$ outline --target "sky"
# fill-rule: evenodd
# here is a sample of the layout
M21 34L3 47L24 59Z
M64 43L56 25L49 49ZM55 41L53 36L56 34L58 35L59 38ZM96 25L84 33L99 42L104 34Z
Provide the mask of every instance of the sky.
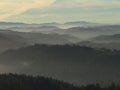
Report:
M45 23L56 22L61 23L73 21L84 21L102 23L120 23L120 0L0 0L0 21L13 22L17 22L34 23Z

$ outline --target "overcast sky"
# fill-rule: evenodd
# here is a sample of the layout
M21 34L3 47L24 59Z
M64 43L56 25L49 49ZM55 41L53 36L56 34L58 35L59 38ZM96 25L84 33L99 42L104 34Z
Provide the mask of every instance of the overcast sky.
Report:
M86 21L104 23L120 23L120 0L0 0L0 19L1 21L14 22L19 22L36 23L40 23L55 22L59 22L61 23L71 21Z

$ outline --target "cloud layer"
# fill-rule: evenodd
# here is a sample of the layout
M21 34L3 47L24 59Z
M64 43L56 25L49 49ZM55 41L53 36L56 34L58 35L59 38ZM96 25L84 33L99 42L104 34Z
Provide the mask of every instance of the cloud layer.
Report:
M35 8L40 8L38 9L46 7L52 4L55 0L0 0L0 20L5 19L7 17L14 15L20 14L30 9Z
M56 0L55 5L57 7L80 7L84 8L89 7L102 7L115 6L120 6L120 0Z

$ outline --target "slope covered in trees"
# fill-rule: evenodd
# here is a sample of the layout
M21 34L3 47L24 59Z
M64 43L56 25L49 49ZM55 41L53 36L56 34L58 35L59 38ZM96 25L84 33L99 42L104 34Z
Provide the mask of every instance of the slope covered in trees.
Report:
M64 82L49 78L37 76L35 77L27 75L20 75L9 73L11 74L1 74L0 77L0 90L120 90L120 86L119 85L115 85L113 82L110 86L104 87L102 87L98 84L92 84L84 86L80 86L80 87L72 85L73 84L69 84Z
M1 75L0 76L0 90L79 90L79 88L74 86L70 84L69 84L59 81L48 78L42 77L37 76L37 77L23 75L11 74L3 74Z
M83 46L69 45L35 45L33 46L32 46L21 48L17 50L10 50L1 54L0 57L0 61L1 67L0 71L3 72L15 72L20 73L35 74L50 77L57 78L57 79L66 81L71 83L80 84L98 83L107 84L112 83L110 82L120 83L120 72L120 51L105 49L95 49Z

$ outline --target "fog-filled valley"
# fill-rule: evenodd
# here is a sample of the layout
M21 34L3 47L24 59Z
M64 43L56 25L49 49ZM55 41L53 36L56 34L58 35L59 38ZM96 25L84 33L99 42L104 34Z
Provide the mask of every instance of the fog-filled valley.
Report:
M86 22L80 21L82 22L68 22L63 24L55 23L33 24L17 23L13 23L7 22L9 23L1 22L0 25L0 72L3 73L14 73L23 74L21 73L32 75L39 75L47 77L51 77L55 79L60 80L77 85L83 85L100 83L102 85L108 85L113 82L117 84L120 84L120 25L117 25L103 24Z
M1 36L0 40L3 42L1 46L4 46L7 50L8 46L11 48L14 47L19 47L28 45L41 44L48 44L53 45L57 44L61 45L68 44L78 44L83 46L83 45L97 48L101 48L116 49L120 49L119 47L120 43L120 25L111 25L86 22L80 21L82 22L68 22L64 24L61 24L65 27L67 27L68 24L72 26L68 28L67 28L63 28L60 23L53 23L35 24L15 23L9 23L11 22L5 23L6 22L1 22L0 29L0 36ZM8 43L7 47L6 44L6 43ZM10 40L6 39L9 38ZM4 49L3 47L2 49ZM9 45L10 44L12 45ZM19 45L16 45L17 44Z

